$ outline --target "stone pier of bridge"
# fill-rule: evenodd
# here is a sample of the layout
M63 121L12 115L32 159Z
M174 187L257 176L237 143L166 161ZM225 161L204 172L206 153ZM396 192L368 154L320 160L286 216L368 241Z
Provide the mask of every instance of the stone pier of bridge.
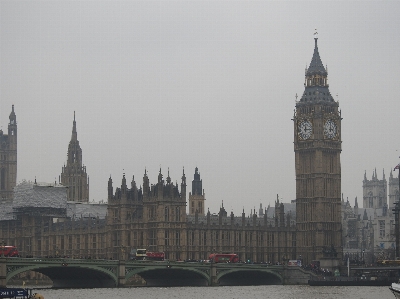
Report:
M3 255L3 257L0 257L0 288L2 287L6 287L6 277L7 273L6 266L6 260Z

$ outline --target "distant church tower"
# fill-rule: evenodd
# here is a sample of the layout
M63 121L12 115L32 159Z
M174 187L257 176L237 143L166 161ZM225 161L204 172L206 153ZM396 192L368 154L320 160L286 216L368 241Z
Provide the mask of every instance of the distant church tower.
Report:
M89 180L88 176L86 172L86 166L82 166L82 150L77 139L76 123L75 118L75 111L74 116L72 134L71 139L69 143L68 150L67 164L62 167L61 184L68 187L67 197L68 201L83 202L88 202L89 198Z
M195 171L194 178L192 182L192 192L189 192L189 215L195 215L195 214L197 210L198 215L203 216L205 216L204 210L205 200L205 196L204 191L202 188L202 181L200 178L200 172L199 174L198 169L196 166Z
M383 206L387 204L387 182L385 178L385 174L383 171L383 179L379 180L377 175L376 168L372 174L372 179L367 181L367 177L366 173L364 174L363 187L363 208L368 208L379 209L383 208Z
M9 116L8 135L3 134L3 130L0 130L0 201L12 200L13 189L16 185L17 173L17 127L16 116L14 110L14 105L12 105L12 110Z
M322 63L317 46L317 38L315 38L315 47L311 63L305 74L305 90L299 101L296 101L296 108L294 116L294 141L296 184L296 253L298 258L301 254L304 263L308 263L314 260L319 260L323 257L336 257L341 259L342 255L341 224L341 166L340 162L341 144L341 114L338 110L339 103L334 100L330 93L327 78L328 74Z

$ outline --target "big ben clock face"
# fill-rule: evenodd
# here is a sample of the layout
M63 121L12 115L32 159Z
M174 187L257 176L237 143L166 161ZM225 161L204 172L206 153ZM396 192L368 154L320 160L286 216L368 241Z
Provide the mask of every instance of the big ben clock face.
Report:
M330 119L326 121L324 125L324 134L326 138L332 139L336 137L337 135L337 127L336 123L332 120L331 121Z
M300 139L305 140L309 139L311 137L312 133L312 123L308 120L303 120L299 122L298 127L298 135Z

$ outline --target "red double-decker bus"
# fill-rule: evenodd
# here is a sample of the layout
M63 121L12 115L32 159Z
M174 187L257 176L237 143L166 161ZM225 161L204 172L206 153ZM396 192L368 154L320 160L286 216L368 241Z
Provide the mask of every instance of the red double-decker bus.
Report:
M224 254L212 253L214 254L210 254L209 258L210 262L219 263L238 263L239 261L239 257L238 255L233 253L229 254Z
M149 252L145 249L132 249L130 255L130 259L135 260L139 260L158 261L164 261L165 257L165 256L164 252Z
M146 255L145 260L162 261L164 261L165 257L165 256L164 252L146 252Z
M18 251L16 247L17 246L0 246L0 256L11 257L18 257L19 255Z

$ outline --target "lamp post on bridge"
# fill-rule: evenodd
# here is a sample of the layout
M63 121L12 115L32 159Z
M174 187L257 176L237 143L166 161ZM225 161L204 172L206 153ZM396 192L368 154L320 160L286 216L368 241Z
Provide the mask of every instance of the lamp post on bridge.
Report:
M125 260L125 246L123 245L120 246L121 254L120 260Z

